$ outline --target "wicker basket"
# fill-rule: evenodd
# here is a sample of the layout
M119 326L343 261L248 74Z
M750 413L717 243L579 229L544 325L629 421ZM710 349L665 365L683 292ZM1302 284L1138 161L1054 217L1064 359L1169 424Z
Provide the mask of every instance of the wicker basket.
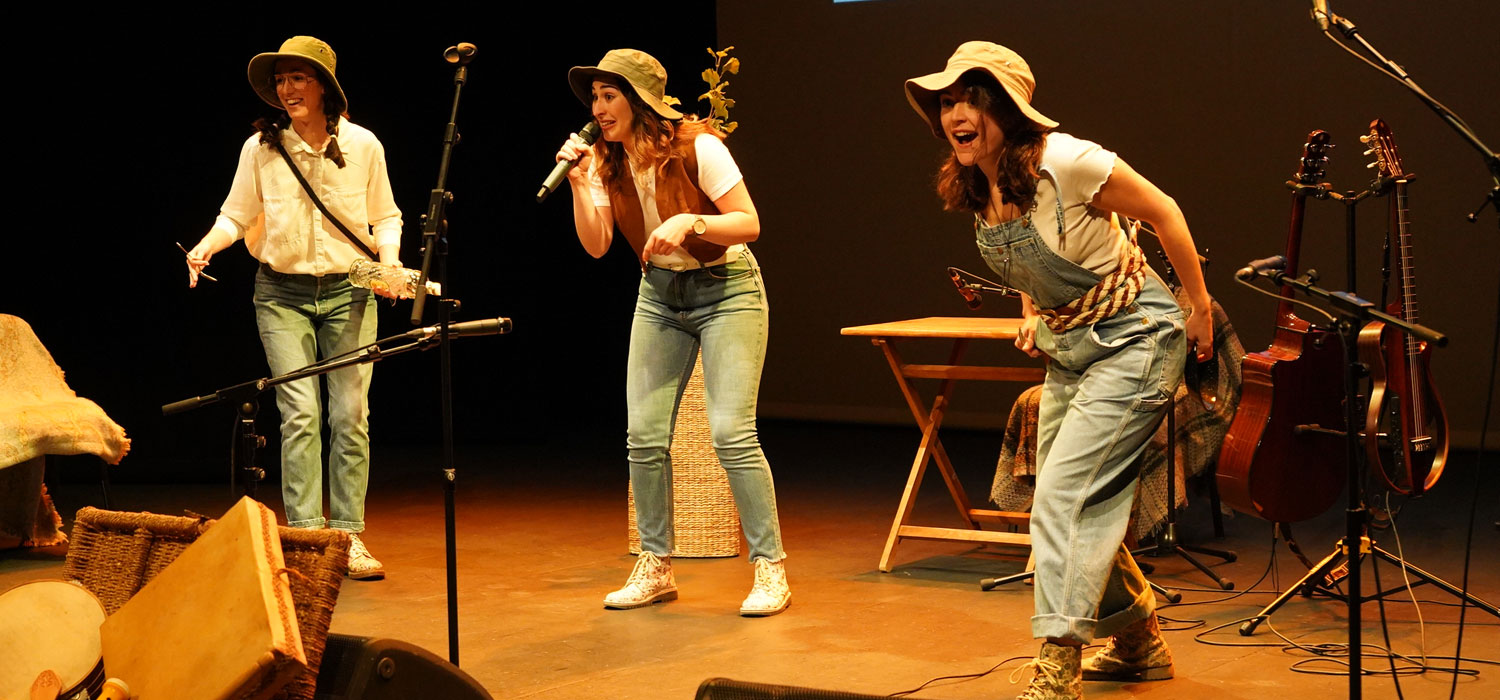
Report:
M99 599L108 614L113 614L150 580L171 563L212 523L212 519L108 511L87 507L77 513L63 575L79 581ZM285 565L306 577L289 577L303 647L309 668L273 697L288 700L312 700L334 607L347 567L349 535L336 529L313 530L279 527Z
M725 471L719 463L713 448L705 402L702 365L700 357L684 390L679 407L670 453L673 500L674 557L731 557L740 554L740 533L739 518ZM635 511L634 489L628 489L628 532L630 553L639 554L641 549Z

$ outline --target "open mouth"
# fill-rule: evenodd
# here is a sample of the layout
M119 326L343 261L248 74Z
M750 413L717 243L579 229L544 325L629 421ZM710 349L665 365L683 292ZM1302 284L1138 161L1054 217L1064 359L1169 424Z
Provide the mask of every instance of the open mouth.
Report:
M952 136L955 141L956 142L961 145L967 145L973 142L977 137L977 132L955 132Z

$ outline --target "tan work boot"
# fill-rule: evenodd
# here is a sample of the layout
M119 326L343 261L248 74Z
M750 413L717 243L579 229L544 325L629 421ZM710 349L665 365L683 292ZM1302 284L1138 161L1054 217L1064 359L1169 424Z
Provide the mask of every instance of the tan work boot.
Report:
M1157 615L1153 613L1147 618L1129 625L1110 638L1107 644L1083 664L1082 677L1086 680L1099 681L1145 681L1171 679L1174 674L1172 654L1161 635Z
M650 551L642 551L624 587L606 595L604 602L605 608L620 609L628 609L641 607L657 602L675 600L678 596L669 558L662 558Z
M1018 674L1028 666L1034 667L1034 675L1029 687L1015 700L1081 700L1081 647L1070 646L1044 642L1037 657L1017 669L1012 675L1013 683Z

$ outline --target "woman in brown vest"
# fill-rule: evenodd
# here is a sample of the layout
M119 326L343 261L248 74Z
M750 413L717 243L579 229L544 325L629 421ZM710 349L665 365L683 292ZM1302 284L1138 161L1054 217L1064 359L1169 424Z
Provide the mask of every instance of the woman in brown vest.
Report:
M586 251L598 258L609 249L616 227L633 248L644 269L632 328L627 377L628 451L642 553L624 587L605 596L606 608L635 608L678 597L669 559L673 547L671 475L669 451L677 405L701 348L707 407L715 451L729 479L755 568L754 587L739 609L743 616L779 614L790 602L771 472L756 436L756 405L767 340L768 310L760 269L746 244L759 238L760 222L739 170L722 141L725 136L706 122L684 116L664 102L666 73L658 61L642 51L619 49L608 52L597 66L575 66L568 74L573 91L590 110L603 136L591 149L575 133L556 155L558 160L584 159L569 175L577 234Z

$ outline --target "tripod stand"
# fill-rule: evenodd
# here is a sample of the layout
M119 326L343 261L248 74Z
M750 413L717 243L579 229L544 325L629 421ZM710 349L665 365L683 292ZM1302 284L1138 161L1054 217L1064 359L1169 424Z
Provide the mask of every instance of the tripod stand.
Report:
M1433 330L1377 310L1374 304L1347 292L1330 292L1314 285L1318 273L1310 269L1302 278L1294 279L1276 270L1258 270L1240 279L1245 284L1256 275L1269 276L1277 285L1293 288L1328 301L1338 316L1335 323L1344 350L1345 430L1335 431L1323 426L1300 426L1307 430L1342 433L1346 443L1347 486L1346 531L1332 552L1304 577L1240 628L1240 634L1246 636L1300 590L1307 594L1345 559L1349 560L1347 601L1349 668L1349 698L1356 699L1361 696L1361 629L1360 606L1367 601L1381 598L1400 588L1364 596L1361 592L1362 555L1370 554L1400 565L1420 578L1420 583L1430 583L1498 617L1500 609L1465 593L1451 584L1377 547L1365 533L1367 511L1360 493L1366 466L1361 439L1378 439L1376 435L1362 435L1359 430L1360 416L1359 384L1361 369L1358 347L1359 332L1366 323L1377 319L1415 337L1444 348L1448 337Z

